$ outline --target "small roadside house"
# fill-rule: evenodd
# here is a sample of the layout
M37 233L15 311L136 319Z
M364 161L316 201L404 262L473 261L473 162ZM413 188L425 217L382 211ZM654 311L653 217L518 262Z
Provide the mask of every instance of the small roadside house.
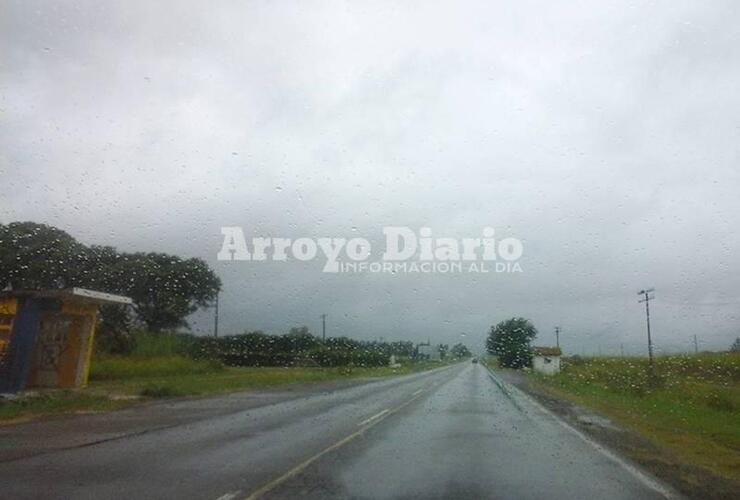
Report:
M560 372L560 359L562 352L559 347L533 347L533 355L532 366L534 371L540 373L547 375L553 375Z
M441 359L440 351L438 346L427 343L428 344L418 344L417 349L417 355L418 359L428 360L433 361L440 361Z
M17 392L29 387L67 388L84 387L87 383L95 329L99 305L107 304L132 304L131 298L78 288L60 290L10 290L0 292L0 392Z

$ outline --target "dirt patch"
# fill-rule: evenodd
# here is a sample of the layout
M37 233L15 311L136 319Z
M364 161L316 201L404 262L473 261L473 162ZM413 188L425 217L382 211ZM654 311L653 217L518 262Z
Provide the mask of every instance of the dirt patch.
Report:
M689 498L700 500L734 500L739 499L740 483L718 476L705 468L679 461L674 454L636 433L621 427L608 418L557 396L543 387L534 383L523 373L510 370L497 370L496 373L500 378L531 396L548 409L598 442L627 457L661 480Z

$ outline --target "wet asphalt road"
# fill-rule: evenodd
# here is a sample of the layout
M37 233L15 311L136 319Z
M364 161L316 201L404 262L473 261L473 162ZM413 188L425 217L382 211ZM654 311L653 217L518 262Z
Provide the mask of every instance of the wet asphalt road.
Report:
M35 456L6 460L0 463L0 498L164 498L225 500L235 498L375 498L386 499L479 498L512 499L644 499L663 498L669 493L647 476L574 431L523 394L492 377L482 365L466 363L439 370L374 382L218 415L214 417L90 445L41 453Z

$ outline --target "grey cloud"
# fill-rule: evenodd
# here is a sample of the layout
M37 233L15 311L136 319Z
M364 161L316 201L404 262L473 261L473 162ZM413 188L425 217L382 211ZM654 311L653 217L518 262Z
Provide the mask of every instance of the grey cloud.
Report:
M318 331L320 313L329 312L332 334L454 342L462 331L480 347L487 326L514 314L533 318L547 343L554 324L563 325L565 345L575 351L643 349L644 318L634 292L647 285L659 289L654 311L656 340L663 349L686 349L694 332L711 348L725 347L739 333L740 271L734 252L740 245L738 231L740 71L738 12L733 2L667 1L637 6L614 2L565 7L543 2L279 3L236 2L10 3L2 20L0 78L0 168L6 187L0 195L0 220L34 220L59 226L88 243L112 244L127 250L156 250L205 257L224 278L223 330L262 329L278 332L304 322ZM363 236L378 242L384 225L430 226L436 235L477 236L488 225L525 241L524 273L516 275L332 276L320 272L320 263L217 263L221 225L242 225L250 236ZM210 331L209 311L193 318L196 330Z

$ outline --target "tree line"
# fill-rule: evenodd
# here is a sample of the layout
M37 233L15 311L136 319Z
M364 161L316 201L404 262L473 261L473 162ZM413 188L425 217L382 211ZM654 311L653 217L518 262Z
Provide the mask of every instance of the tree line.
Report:
M270 334L260 331L245 332L241 334L218 337L166 332L152 336L147 332L137 332L132 335L120 338L107 336L99 338L96 347L98 353L141 357L185 355L195 359L216 361L227 366L319 366L323 367L354 366L372 367L388 365L392 355L399 362L423 360L427 357L422 356L412 341L396 341L358 340L343 336L323 339L312 334L306 326L292 328L286 334ZM447 350L446 358L459 359L467 357L471 354L464 345L458 344ZM138 341L143 340L143 345Z
M412 341L397 341L393 342L357 340L346 337L332 337L321 339L311 334L306 326L298 328L292 328L289 333L282 335L267 334L260 331L221 337L194 337L189 351L193 357L203 359L216 359L229 366L307 366L316 365L325 367L344 366L387 366L391 354L400 359L419 359L417 348ZM457 344L451 349L444 349L445 357L460 358L468 357L470 353L463 344Z
M343 337L330 337L323 340L311 334L306 326L291 329L287 334L279 335L258 331L220 337L194 337L189 350L190 354L197 359L216 359L229 366L323 366L327 367L352 365L359 366L386 366L391 355L408 358L414 358L414 344L409 341L390 342L364 341Z
M146 252L122 253L112 246L84 245L63 230L48 225L31 222L14 222L9 224L0 224L0 289L7 287L15 289L57 289L73 287L87 288L132 297L134 307L104 306L101 312L102 330L112 332L129 329L132 323L137 323L154 332L188 326L187 317L199 308L211 306L221 287L220 279L201 258L184 259L167 253Z
M99 341L103 350L110 353L125 354L131 351L135 338L127 333L141 327L153 333L188 327L187 317L199 308L211 306L221 288L221 281L203 260L198 258L184 259L175 255L153 252L122 252L111 246L85 245L64 231L53 226L31 222L0 223L0 288L23 289L58 289L79 287L128 296L133 299L133 307L105 306L101 308ZM191 356L217 359L231 366L281 366L295 364L317 364L323 366L337 366L351 364L370 366L385 365L391 355L414 360L418 354L412 341L389 342L363 341L342 337L320 339L311 334L306 327L299 327L283 335L266 334L260 331L215 338L207 337L181 336ZM442 359L447 357L462 358L471 355L466 346L441 344L437 346Z

